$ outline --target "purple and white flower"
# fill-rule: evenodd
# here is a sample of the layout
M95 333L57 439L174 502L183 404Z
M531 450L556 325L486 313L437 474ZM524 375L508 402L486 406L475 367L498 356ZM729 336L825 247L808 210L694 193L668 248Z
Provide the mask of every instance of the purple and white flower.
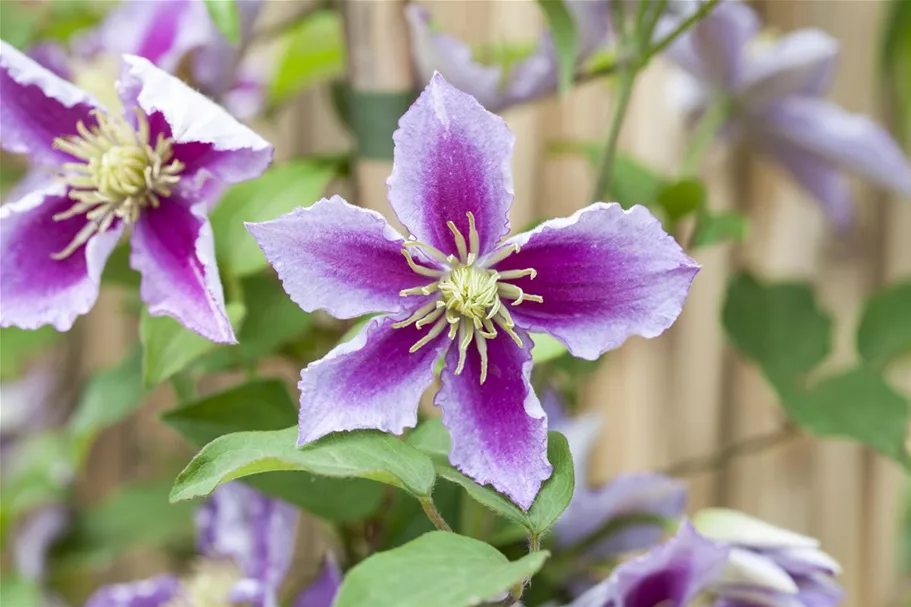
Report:
M573 457L575 488L571 502L555 524L554 532L557 549L565 549L585 543L591 543L585 555L597 559L611 558L625 552L647 549L660 542L664 536L665 523L681 518L685 511L687 500L686 484L681 481L656 473L626 473L617 475L608 482L596 487L588 485L588 462L602 427L599 415L589 413L574 417L567 416L559 395L550 389L542 397L542 403L552 429L561 432L566 436ZM609 528L611 532L597 537Z
M103 265L125 231L131 227L131 266L142 274L140 292L152 315L172 315L188 328L215 342L232 343L236 341L226 314L222 287L215 260L213 236L207 214L218 200L223 186L258 177L271 162L272 146L206 98L142 58L125 55L117 90L125 110L122 115L107 110L87 93L52 73L4 42L0 56L0 122L5 150L29 155L33 176L57 171L57 179L35 180L32 191L0 208L0 290L2 294L0 325L34 329L49 323L62 332L68 330L78 316L87 313L97 298Z
M103 587L94 593L85 607L164 607L243 604L253 607L277 607L279 590L285 579L292 561L298 514L297 509L286 503L268 498L246 486L236 482L220 486L197 512L196 521L199 558L186 576L182 577L167 574L145 580ZM342 576L332 559L326 561L317 580L298 597L294 607L330 607Z
M707 509L694 516L694 525L704 536L730 548L728 563L722 576L712 584L712 590L719 598L716 607L834 607L843 601L844 592L833 578L841 572L839 564L830 556L819 549L819 540L782 529L737 511L722 509Z
M830 219L841 229L850 226L853 219L853 204L850 189L843 171L853 172L883 187L911 197L911 164L887 132L866 116L851 113L824 98L833 76L838 52L838 41L818 29L802 29L781 37L773 43L763 45L757 37L760 27L759 19L748 5L726 0L703 20L676 41L667 51L668 56L697 81L693 109L699 114L718 101L730 103L731 113L720 133L729 138L744 138L758 149L772 156L810 193L819 200Z
M674 538L643 555L618 566L607 579L590 589L567 607L687 607L693 599L705 591L712 580L718 577L725 566L729 550L701 536L688 523L684 523Z
M182 61L189 56L189 69L193 82L203 93L219 102L237 117L246 119L258 113L265 101L265 76L269 69L251 69L252 65L240 56L240 50L251 37L255 22L263 5L262 0L237 0L241 44L235 45L230 43L212 21L203 0L171 0L165 1L125 0L109 13L98 29L83 38L80 45L82 54L110 53L116 55L129 54L143 57L170 73L176 73Z
M446 357L437 402L452 438L451 463L481 484L490 484L527 510L552 468L546 457L547 418L529 382L532 363L530 331L551 333L575 355L592 360L634 335L656 337L676 320L698 267L643 206L624 211L618 204L596 203L566 218L547 221L534 230L503 240L509 231L508 213L514 196L509 163L515 138L503 121L437 74L403 117L395 134L394 168L388 181L391 206L413 237L407 241L378 213L352 206L336 196L269 222L247 225L294 301L307 311L322 309L341 319L379 312L354 339L341 345L302 371L299 445L306 444L332 432L370 428L397 433L415 425L419 396L432 383L437 360Z
M534 53L518 63L505 75L501 66L482 64L473 59L471 47L451 35L434 31L431 26L429 11L417 4L410 4L405 9L410 31L415 69L420 80L427 81L438 71L457 88L471 94L489 111L498 112L512 105L535 99L555 91L558 85L558 59L550 32L546 32ZM565 4L577 28L578 42L578 64L583 64L608 41L610 25L609 0L568 0Z

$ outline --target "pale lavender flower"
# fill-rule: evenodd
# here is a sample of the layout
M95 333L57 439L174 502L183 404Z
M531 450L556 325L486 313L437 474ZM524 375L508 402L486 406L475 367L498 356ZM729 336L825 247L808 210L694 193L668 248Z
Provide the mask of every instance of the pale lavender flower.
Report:
M667 51L668 56L698 82L695 110L701 112L711 103L724 98L731 102L732 114L721 132L728 137L743 137L758 149L772 156L810 193L819 200L828 216L840 229L851 225L853 217L853 204L850 189L843 171L849 171L907 196L911 196L911 166L899 147L885 130L866 116L851 113L824 98L834 73L839 44L831 36L817 29L802 29L781 37L773 43L763 45L757 37L760 26L758 18L751 8L739 2L727 1L719 5L701 22L675 42Z
M683 516L687 501L686 485L681 481L656 473L626 473L615 476L608 482L592 488L588 483L589 460L602 426L599 415L589 413L576 417L567 416L559 396L551 389L542 396L542 403L552 429L563 433L567 438L572 456L576 482L572 500L555 525L554 531L557 549L566 549L587 541L613 524L622 525L592 544L585 555L596 558L609 558L625 552L646 549L660 542L664 535L662 520L670 522ZM646 519L652 517L656 520L635 522L636 517Z
M370 320L360 334L302 371L299 445L336 431L374 428L397 434L415 425L420 394L432 383L437 360L446 357L436 400L452 438L451 463L478 482L492 485L527 510L552 468L546 457L547 420L529 381L532 363L530 331L551 333L575 355L592 360L634 334L656 337L675 321L698 268L643 206L624 211L618 204L593 204L566 218L547 221L534 230L502 241L509 231L508 213L513 197L510 158L515 138L504 122L437 74L402 119L394 136L394 166L389 181L389 200L399 219L414 236L406 241L377 212L356 208L335 195L273 221L247 225L294 301L307 311L323 308L338 318L352 318L373 312L386 313Z
M711 581L718 577L724 568L728 553L727 549L699 535L688 523L684 523L674 538L641 556L626 562L616 568L607 579L590 589L567 607L686 607L707 588Z
M842 602L845 593L833 578L841 572L839 564L820 549L818 540L779 528L737 511L722 509L710 509L699 512L693 522L702 535L731 548L728 563L723 575L712 584L712 590L719 598L716 607L834 607Z
M0 56L0 122L5 150L29 155L33 175L58 171L58 180L36 181L32 191L0 208L0 288L2 295L0 325L34 329L49 323L62 332L95 304L104 263L128 227L132 228L131 266L142 274L140 292L152 315L170 314L190 329L216 342L232 343L236 341L226 314L221 283L215 261L213 235L207 216L224 186L260 176L271 160L272 146L207 99L141 57L125 56L118 91L125 110L123 116L108 111L87 93L52 73L4 42Z
M253 607L277 607L279 590L287 575L292 561L298 516L297 509L286 503L266 497L245 485L236 482L220 486L196 514L198 559L187 575L181 578L168 574L141 581L107 586L97 590L87 602L86 607L164 607L241 604ZM298 607L329 607L340 578L335 562L328 559L314 587L321 592L309 594L310 587L301 595L312 597L312 603L294 603Z
M427 82L437 70L456 87L472 95L489 111L498 112L512 105L532 100L557 90L559 76L557 55L550 33L546 32L534 53L517 64L505 75L501 66L482 64L474 60L469 46L451 35L436 32L431 28L429 12L418 4L410 4L405 9L410 31L415 68L420 82ZM610 25L608 0L568 0L565 4L577 28L579 53L578 62L580 66L607 42Z

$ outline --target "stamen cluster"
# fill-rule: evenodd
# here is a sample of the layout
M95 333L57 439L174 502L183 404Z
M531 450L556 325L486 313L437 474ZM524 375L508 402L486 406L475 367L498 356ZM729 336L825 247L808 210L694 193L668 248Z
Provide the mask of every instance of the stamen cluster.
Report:
M238 607L231 599L231 592L236 583L240 581L243 577L239 569L232 560L201 559L194 564L192 572L186 577L181 580L181 588L179 593L163 607Z
M84 214L88 223L74 238L65 249L51 256L55 259L65 259L97 233L104 233L117 218L131 225L139 219L142 209L149 207L158 208L161 197L170 196L174 185L178 183L185 164L173 158L173 141L160 133L153 148L150 142L150 131L148 121L144 114L137 110L138 130L133 128L124 118L98 110L93 110L97 125L88 129L81 120L77 125L79 136L59 137L54 142L54 147L82 161L64 163L59 177L69 188L69 197L77 203L52 218L57 222Z
M410 352L415 352L448 329L448 338L459 342L459 361L455 372L456 376L463 371L469 346L474 342L481 359L480 384L484 383L487 376L487 341L496 337L499 329L507 333L520 348L524 344L514 329L515 324L503 300L510 301L513 307L525 301L543 303L543 297L526 294L517 286L506 281L528 276L533 280L537 274L534 269L512 270L500 272L490 268L520 250L517 244L502 248L483 258L479 258L479 237L473 214L469 212L467 216L469 223L468 242L452 220L446 223L453 235L458 255L446 255L433 246L415 241L406 241L402 251L411 269L418 274L437 279L426 286L401 291L402 297L439 295L413 313L410 317L391 326L401 328L414 324L418 328L430 325L428 333L411 347ZM415 246L441 265L442 269L431 268L417 263L408 249Z

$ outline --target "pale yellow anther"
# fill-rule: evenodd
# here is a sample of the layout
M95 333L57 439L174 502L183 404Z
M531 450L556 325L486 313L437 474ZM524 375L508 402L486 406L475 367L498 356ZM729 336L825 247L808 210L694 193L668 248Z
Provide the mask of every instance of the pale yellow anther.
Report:
M71 255L94 235L108 230L117 219L131 225L138 221L144 207L158 207L161 197L170 196L174 185L178 183L185 164L173 158L172 141L160 133L154 147L150 145L148 119L137 109L138 125L136 129L121 117L94 110L92 114L98 124L90 128L80 121L76 126L77 136L56 138L53 147L82 161L63 163L58 178L69 187L69 197L77 203L53 217L55 221L64 221L84 214L87 223L61 252L51 254L52 258L59 260Z
M229 559L209 560L199 560L193 566L190 574L180 580L181 591L175 594L163 607L229 607L235 604L232 600L232 591L235 587L244 577L243 573L234 561Z
M487 340L497 338L501 329L521 348L524 343L515 329L515 324L504 301L511 301L513 306L528 302L543 303L541 296L525 294L521 288L503 281L526 277L535 278L537 273L533 268L499 272L490 268L518 251L520 247L515 243L501 248L485 259L480 257L480 238L473 213L467 215L469 228L467 241L454 222L448 220L447 225L453 235L458 255L446 255L434 247L414 241L405 242L402 251L412 270L418 274L438 279L424 287L416 287L399 291L402 297L440 293L430 302L424 304L406 320L393 324L396 329L415 323L417 329L432 325L426 334L410 348L410 352L415 352L438 337L448 328L448 338L458 342L459 356L455 374L461 374L466 364L468 348L474 343L481 361L480 380L482 384L486 381L488 368ZM445 270L435 270L417 264L408 251L409 247L421 248L430 258L441 263Z

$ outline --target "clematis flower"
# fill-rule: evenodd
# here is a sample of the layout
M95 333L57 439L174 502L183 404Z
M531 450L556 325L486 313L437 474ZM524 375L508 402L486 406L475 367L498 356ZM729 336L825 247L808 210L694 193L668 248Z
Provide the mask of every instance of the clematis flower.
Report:
M883 187L911 197L911 166L899 147L886 131L866 116L850 113L824 98L834 72L838 42L821 30L805 29L791 33L770 44L762 45L757 37L760 23L752 8L738 2L727 1L715 8L706 18L677 40L667 51L668 56L697 81L693 108L699 113L720 99L730 102L731 115L721 131L727 138L744 138L754 147L776 159L802 187L819 200L830 219L840 228L850 227L853 217L852 196L843 171L853 172Z
M626 562L615 569L608 578L582 595L567 607L685 607L706 589L709 583L719 575L724 568L728 553L727 549L699 535L689 523L684 523L675 537L644 555Z
M558 85L558 59L550 33L546 31L534 53L516 64L505 75L503 68L495 65L487 66L474 60L469 45L446 33L437 33L431 28L429 12L418 4L410 4L405 9L411 37L415 69L420 80L428 81L437 70L458 88L472 95L489 111L498 112L512 105L535 99L555 91ZM577 28L578 42L578 64L583 64L606 43L609 31L609 0L568 0L565 4Z
M102 108L89 94L48 71L4 42L0 56L0 113L4 150L28 154L33 165L57 172L57 180L38 184L20 199L0 207L0 289L2 293L0 325L34 329L47 323L64 332L96 302L103 265L128 226L132 232L131 266L142 274L140 293L152 315L171 315L190 329L214 341L228 343L236 341L225 311L223 292L214 256L213 234L206 214L217 201L223 185L258 177L270 163L273 147L210 101L142 58L125 55L118 90L126 112L121 116Z
M508 212L513 196L509 166L514 140L504 121L436 74L414 105L402 117L395 135L394 169L388 181L391 206L414 237L406 240L376 212L357 208L335 196L272 221L247 225L294 301L307 311L322 309L341 319L379 312L356 337L302 370L298 444L306 444L332 432L370 428L396 433L415 425L420 394L432 383L437 359L446 358L436 401L452 439L451 463L481 484L491 484L526 510L552 469L546 457L547 418L529 382L532 343L528 331L552 333L575 355L592 360L632 335L657 336L677 318L697 267L643 206L624 211L618 204L597 203L566 218L548 221L532 231L503 240L509 230Z
M587 483L589 457L602 428L600 417L591 413L573 418L568 416L556 391L548 390L542 397L542 403L552 429L563 433L567 438L573 459L576 486L570 503L556 523L554 529L557 549L565 549L584 543L591 545L584 553L589 557L602 559L613 557L625 552L647 549L661 541L665 531L660 521L677 519L683 516L687 501L687 491L684 482L655 473L621 473L600 486L592 487ZM609 534L603 532L613 528Z
M199 557L187 576L181 578L168 574L145 580L102 587L89 598L86 607L192 607L240 604L252 607L277 607L279 590L285 579L292 561L298 512L292 505L266 497L241 483L228 483L218 488L206 504L197 511L196 522ZM327 560L317 580L298 597L294 607L330 607L340 580L340 574L333 560Z
M723 575L713 583L713 591L720 597L716 607L834 607L843 601L844 592L833 578L841 572L839 564L830 556L819 549L819 540L779 528L739 512L725 509L707 509L694 516L694 524L704 536L731 548L728 563Z

